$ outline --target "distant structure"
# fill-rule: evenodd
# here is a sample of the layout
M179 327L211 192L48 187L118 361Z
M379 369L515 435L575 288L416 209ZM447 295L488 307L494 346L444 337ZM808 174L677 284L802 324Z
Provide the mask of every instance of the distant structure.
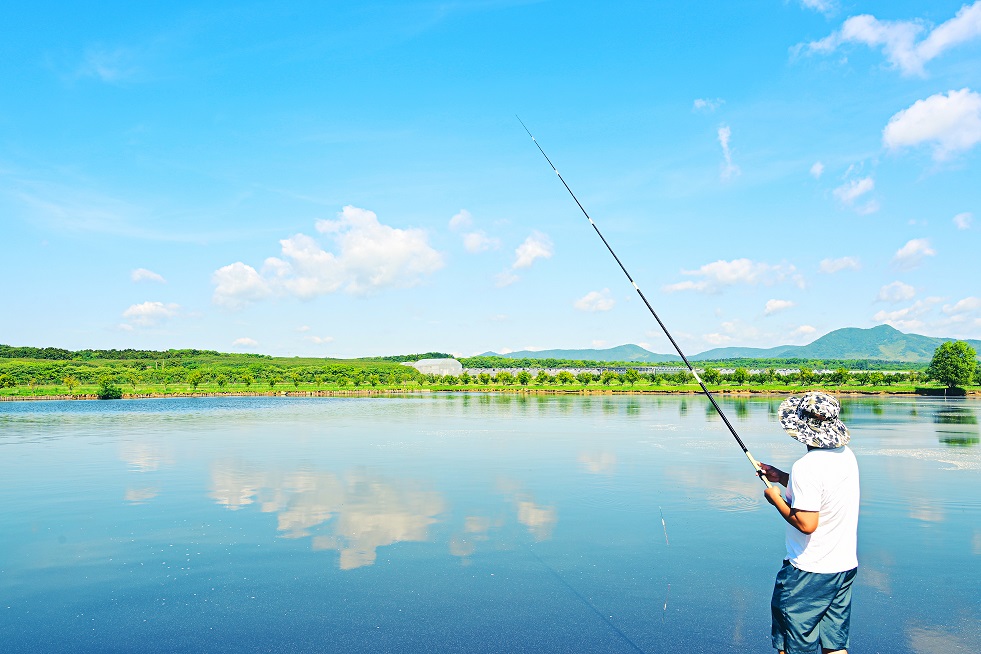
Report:
M412 366L423 374L452 375L459 376L463 370L463 366L458 360L450 358L441 358L439 359L424 359L414 362L406 362L401 365Z

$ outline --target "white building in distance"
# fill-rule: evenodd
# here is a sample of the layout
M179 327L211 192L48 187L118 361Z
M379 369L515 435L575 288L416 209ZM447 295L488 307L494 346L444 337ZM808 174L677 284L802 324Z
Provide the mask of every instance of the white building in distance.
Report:
M423 374L450 375L459 376L463 370L463 366L458 360L450 358L446 359L424 359L414 362L406 362L401 365L412 366Z

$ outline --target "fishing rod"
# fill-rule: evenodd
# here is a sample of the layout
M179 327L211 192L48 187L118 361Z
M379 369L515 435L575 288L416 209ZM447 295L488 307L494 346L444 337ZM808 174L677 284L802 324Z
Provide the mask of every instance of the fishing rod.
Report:
M752 465L757 475L769 489L771 486L759 464L754 458L717 402L675 340L671 335L663 322L603 235L595 223L530 131L520 118L516 116L519 121L547 162L595 231L631 284L695 379Z

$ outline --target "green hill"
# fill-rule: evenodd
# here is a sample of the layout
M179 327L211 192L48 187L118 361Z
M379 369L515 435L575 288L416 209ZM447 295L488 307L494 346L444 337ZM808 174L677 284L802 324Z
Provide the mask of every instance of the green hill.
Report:
M502 354L487 352L479 356L493 356L511 359L553 359L578 361L631 362L648 362L652 363L674 361L681 361L679 356L653 353L637 345L628 344L606 349L559 349L535 351L521 351Z
M843 360L872 359L918 363L928 363L937 347L944 342L956 339L907 334L887 325L881 325L870 329L844 328L833 331L804 346L781 346L774 348L718 348L701 353L691 358L695 360L718 360L730 358L833 359ZM981 340L966 340L976 351L981 352Z
M800 359L823 360L876 360L915 363L928 363L937 347L944 342L957 339L906 334L886 324L871 328L844 328L833 331L804 346L785 345L769 348L735 347L714 348L688 357L693 361L717 361L729 359ZM563 349L515 352L499 355L489 351L481 356L497 356L510 359L549 359L597 361L646 362L652 363L681 361L676 355L654 353L636 345L623 345L606 349ZM968 344L981 354L981 340L967 340Z

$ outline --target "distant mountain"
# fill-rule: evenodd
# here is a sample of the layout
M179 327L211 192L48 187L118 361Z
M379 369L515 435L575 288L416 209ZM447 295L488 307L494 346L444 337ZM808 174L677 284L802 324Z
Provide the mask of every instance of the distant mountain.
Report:
M716 348L688 357L693 361L701 361L746 358L845 360L876 359L890 361L918 363L928 363L937 347L944 342L956 339L907 334L887 325L881 325L870 329L844 328L833 331L804 346L785 345L769 348L733 347ZM676 355L654 353L636 345L623 345L607 349L550 350L514 352L502 355L487 351L483 356L498 356L514 359L562 359L571 360L657 362L681 361ZM968 344L981 354L981 340L967 340Z
M928 363L937 347L944 342L956 339L924 336L904 333L888 325L881 325L870 329L844 328L833 331L804 346L781 346L773 348L747 348L739 347L717 348L703 352L691 358L699 361L733 358L761 358L846 359L875 359L919 363ZM981 341L968 339L968 344L981 353Z
M656 354L636 345L629 344L607 349L561 349L534 351L521 351L504 354L497 354L493 352L486 352L482 356L496 356L513 359L553 359L603 361L625 361L658 363L656 362L680 361L680 357L676 355Z

